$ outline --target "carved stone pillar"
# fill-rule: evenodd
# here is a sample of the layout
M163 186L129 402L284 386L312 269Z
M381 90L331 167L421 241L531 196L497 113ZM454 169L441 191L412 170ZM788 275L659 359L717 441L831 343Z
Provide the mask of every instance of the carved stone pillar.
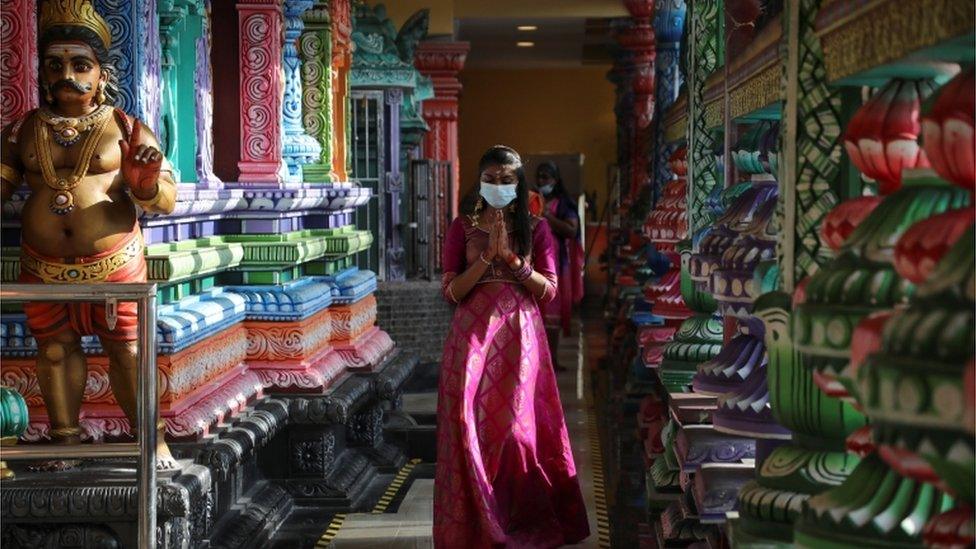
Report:
M195 51L196 65L194 75L194 85L195 93L197 150L196 161L196 173L199 185L206 188L222 188L222 183L213 171L214 159L213 118L214 111L213 94L213 83L211 59L211 37L210 12L212 0L203 0L201 37L197 39Z
M299 47L302 63L301 67L302 81L302 118L305 129L318 142L320 149L319 156L303 166L303 180L309 182L325 182L338 180L333 171L333 140L335 133L333 123L334 115L332 69L332 39L331 20L326 2L317 2L314 7L303 14L304 31L299 40Z
M161 96L160 76L161 70L161 49L159 27L159 19L157 15L157 0L141 0L138 5L137 24L139 39L138 43L139 51L139 73L135 78L134 85L138 92L136 96L135 113L144 122L158 135L160 124Z
M722 64L722 58L719 20L723 17L723 3L716 0L702 0L693 4L688 30L689 62L687 88L689 92L688 134L689 162L689 193L688 210L689 230L692 235L713 221L706 207L706 199L719 183L720 175L715 155L716 137L710 130L705 114L705 82L707 77Z
M633 93L631 85L631 54L627 49L620 48L615 50L613 68L607 73L607 78L615 87L615 104L614 109L616 121L617 155L617 164L619 172L619 187L616 191L617 199L623 201L627 195L625 185L630 181L631 139L633 120L631 113L633 109Z
M654 22L656 43L656 55L655 70L655 106L657 114L654 123L654 154L653 163L654 169L653 180L655 187L655 204L663 189L670 179L669 159L676 149L675 145L666 143L663 119L665 114L677 98L682 81L682 75L680 71L680 45L686 12L685 0L665 0L657 4Z
M348 123L349 119L349 95L350 83L349 74L352 64L352 16L350 0L329 0L329 12L332 23L332 77L333 135L332 168L336 178L340 181L348 181L347 163L349 147L347 141L349 133Z
M117 71L120 94L115 105L145 121L155 128L158 122L159 85L144 85L149 81L159 78L158 50L159 46L159 34L156 14L157 0L94 0L93 5L108 23L112 37L112 45L109 55Z
M2 32L0 38L0 64L4 69L3 77L0 81L0 96L2 96L2 111L0 111L0 124L5 126L38 105L36 50L37 39L36 14L36 2L32 0L9 0L0 4L0 21L2 21Z
M282 16L280 0L253 0L236 6L239 15L241 114L241 151L238 165L240 172L240 181L243 185L272 183L279 184L281 180L279 170L282 160L281 120L282 106Z
M649 163L650 125L654 115L654 67L656 54L655 45L655 35L651 20L654 9L654 0L623 0L632 18L632 25L619 34L617 38L619 44L632 53L631 83L634 94L634 111L635 123L633 128L631 154L630 186L629 191L631 198L636 197L638 190L650 180L648 171Z
M304 28L302 14L313 7L313 0L284 0L285 27L284 34L283 60L285 83L285 90L283 104L283 148L282 153L288 169L288 180L293 181L302 181L302 166L316 159L321 154L321 146L314 138L307 134L302 122L303 83L298 48L298 42Z
M457 75L462 69L470 46L469 42L454 42L426 41L419 44L415 56L415 66L422 74L431 78L433 82L435 97L423 101L423 115L431 130L424 138L424 153L428 158L452 163L451 217L456 217L459 201L460 176L458 150L458 98L462 87Z
M186 6L174 0L160 0L157 5L159 17L159 26L161 46L161 123L158 135L163 151L172 164L174 178L178 181L182 180L181 151L181 143L179 128L179 68L184 25L187 14Z

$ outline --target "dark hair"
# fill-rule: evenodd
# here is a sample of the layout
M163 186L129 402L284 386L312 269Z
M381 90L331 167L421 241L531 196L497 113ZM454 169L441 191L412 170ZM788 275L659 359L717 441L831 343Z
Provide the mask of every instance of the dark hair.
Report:
M550 196L555 197L559 197L566 194L564 185L558 165L553 161L549 160L539 164L536 171L537 177L543 173L550 175L556 182L552 192Z
M106 99L105 104L115 105L120 93L117 70L101 40L92 30L83 27L71 26L55 26L45 31L40 38L38 54L39 62L39 70L38 74L42 74L43 68L44 53L50 44L61 42L81 42L91 47L102 72L106 77L104 92ZM39 79L38 84L40 88L40 100L42 104L46 104L46 96L45 83Z
M529 202L528 188L523 165L520 155L512 148L502 145L495 145L488 149L481 158L478 165L480 186L480 175L485 169L491 166L514 166L516 175L518 180L515 207L514 231L519 255L525 255L530 253L532 240L531 219L528 206Z

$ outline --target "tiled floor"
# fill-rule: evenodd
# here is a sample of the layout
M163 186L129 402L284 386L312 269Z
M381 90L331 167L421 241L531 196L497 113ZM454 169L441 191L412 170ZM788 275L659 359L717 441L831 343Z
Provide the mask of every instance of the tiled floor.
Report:
M428 479L417 479L410 484L407 494L395 513L381 514L358 513L348 515L336 537L332 540L332 547L339 549L404 549L433 547L431 537L433 481ZM584 340L577 325L572 336L560 339L559 360L568 370L558 374L560 393L580 481L588 509L591 536L581 544L570 546L580 548L598 548L597 537L596 504L587 416L587 396L590 389L584 385L590 378L585 358ZM405 395L404 408L413 411L433 411L436 407L436 396L429 393L419 395Z

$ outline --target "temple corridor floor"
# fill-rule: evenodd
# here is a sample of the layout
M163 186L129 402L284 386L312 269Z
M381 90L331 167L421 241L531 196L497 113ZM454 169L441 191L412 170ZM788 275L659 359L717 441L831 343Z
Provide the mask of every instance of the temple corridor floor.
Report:
M347 514L332 522L329 530L317 546L341 549L397 549L433 547L431 536L432 516L433 476L434 464L417 461L406 465L392 481L372 512ZM597 424L596 418L591 416L591 384L598 354L603 352L605 345L602 329L576 320L572 336L560 338L559 360L567 369L557 374L560 393L581 485L587 505L591 536L582 543L568 547L592 548L609 547L601 473L594 469L594 430ZM436 392L404 394L404 410L419 417L429 417L436 412ZM603 531L598 531L599 516Z

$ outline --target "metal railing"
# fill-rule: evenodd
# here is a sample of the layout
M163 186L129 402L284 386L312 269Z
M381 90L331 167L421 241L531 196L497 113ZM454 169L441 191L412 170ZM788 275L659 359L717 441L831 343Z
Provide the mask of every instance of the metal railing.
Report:
M25 460L137 457L137 485L139 506L138 519L138 547L141 549L155 547L156 513L156 454L158 410L156 364L156 284L100 284L4 284L0 289L0 300L39 302L106 302L110 305L123 301L135 301L138 305L138 366L137 382L139 390L137 396L138 424L137 443L115 443L74 445L34 444L0 448L0 460ZM107 312L115 307L106 306Z

